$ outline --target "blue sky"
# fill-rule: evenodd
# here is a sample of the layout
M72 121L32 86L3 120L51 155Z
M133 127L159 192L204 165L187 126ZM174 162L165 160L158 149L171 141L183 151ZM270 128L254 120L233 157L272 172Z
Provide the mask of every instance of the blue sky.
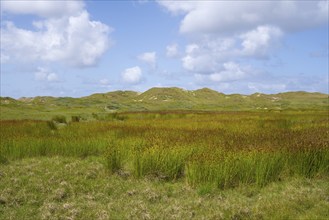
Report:
M274 93L289 91L304 91L328 93L328 1L35 1L1 0L1 96L8 96L17 98L25 96L64 96L79 97L98 92L105 92L117 90L132 90L142 92L152 87L179 87L190 90L207 87L229 94L234 93L249 94L257 92Z

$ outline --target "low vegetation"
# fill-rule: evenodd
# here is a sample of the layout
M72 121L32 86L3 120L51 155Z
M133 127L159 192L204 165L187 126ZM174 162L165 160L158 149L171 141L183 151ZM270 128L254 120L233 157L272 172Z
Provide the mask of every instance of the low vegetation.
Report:
M1 161L5 161L40 156L63 156L76 157L99 156L106 158L109 173L124 173L138 178L143 177L150 177L168 180L184 179L191 187L206 185L221 189L236 187L240 185L254 185L262 187L273 181L280 181L286 178L296 176L308 178L327 176L329 172L328 119L326 112L288 113L252 113L248 112L230 113L187 113L179 112L173 113L160 112L156 113L136 113L110 114L106 116L99 116L97 121L73 123L53 129L49 122L41 121L1 121ZM63 124L67 122L64 117L55 117L51 122Z
M226 95L207 89L188 91L176 88L154 88L141 94L127 91L120 91L75 99L69 98L38 97L21 99L1 98L0 131L0 219L209 219L327 219L329 215L329 134L328 95L316 93L285 93L273 95L255 94L249 96ZM174 111L159 111L159 109L177 109Z
M87 220L94 219L181 219L328 219L329 213L329 178L290 178L284 181L271 183L261 188L248 185L226 190L219 190L204 186L195 189L186 184L182 179L174 182L148 178L138 179L120 174L109 175L104 161L99 157L88 157L84 159L73 157L49 157L28 158L12 161L6 165L0 165L0 220L17 219L35 220L40 219L83 219Z

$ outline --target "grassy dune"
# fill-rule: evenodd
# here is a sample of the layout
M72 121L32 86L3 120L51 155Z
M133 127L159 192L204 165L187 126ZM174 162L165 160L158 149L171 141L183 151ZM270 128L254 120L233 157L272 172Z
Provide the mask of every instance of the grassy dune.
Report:
M57 114L63 114L69 117L73 115L80 115L84 118L88 118L93 114L107 114L116 111L151 111L172 110L215 111L278 111L295 110L299 111L314 110L327 110L329 105L328 98L328 94L301 92L290 92L274 94L268 94L256 93L251 95L229 94L225 94L206 88L195 90L186 90L174 87L172 88L152 88L142 93L130 91L116 91L105 93L93 94L89 96L79 98L63 97L51 97L47 96L39 97L14 99L9 97L0 97L0 110L1 108L0 120L17 119L49 119Z

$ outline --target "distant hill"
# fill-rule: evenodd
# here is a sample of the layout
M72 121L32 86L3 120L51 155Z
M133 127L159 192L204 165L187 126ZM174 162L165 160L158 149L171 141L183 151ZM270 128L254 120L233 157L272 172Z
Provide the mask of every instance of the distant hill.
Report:
M47 115L60 114L84 114L129 111L190 110L213 111L260 111L269 110L278 111L290 109L308 110L328 110L329 106L328 98L328 94L303 92L303 91L272 94L267 94L257 93L250 95L246 95L234 94L228 95L206 88L195 90L185 90L177 87L167 88L158 88L154 87L142 93L131 91L117 91L105 93L99 93L84 97L79 98L63 97L56 98L47 96L43 97L34 97L15 99L8 97L0 97L1 109L0 119L13 118L43 118Z

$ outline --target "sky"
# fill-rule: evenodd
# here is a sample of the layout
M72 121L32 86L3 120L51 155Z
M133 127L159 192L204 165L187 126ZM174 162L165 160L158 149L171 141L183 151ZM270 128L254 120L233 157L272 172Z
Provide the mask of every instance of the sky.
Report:
M59 1L1 0L1 95L15 98L41 96L62 96L78 97L118 90L130 90L142 92L153 87L178 87L191 90L207 87L228 94L236 93L249 94L258 92L270 94L291 91L303 91L328 93L328 1L219 1L167 1L150 1L146 0L134 1Z

